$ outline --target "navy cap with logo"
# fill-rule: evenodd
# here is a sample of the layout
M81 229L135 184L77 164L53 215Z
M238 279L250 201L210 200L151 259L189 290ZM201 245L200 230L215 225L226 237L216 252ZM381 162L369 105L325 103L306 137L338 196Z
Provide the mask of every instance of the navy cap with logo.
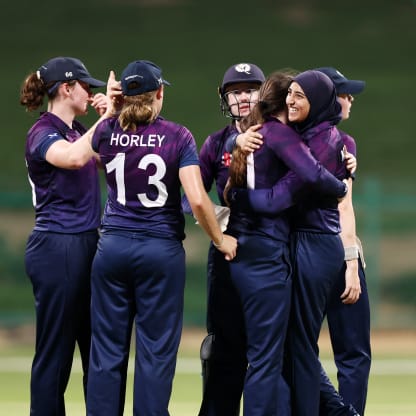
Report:
M219 89L220 94L223 95L227 86L232 84L241 83L247 82L248 83L262 84L265 79L264 73L257 65L249 63L241 63L234 65L227 69L224 75L222 83Z
M130 96L139 95L148 92L157 90L162 84L167 85L172 85L162 77L162 69L151 61L143 60L138 60L128 64L126 68L122 71L121 78L121 84L123 95Z
M51 59L39 68L37 72L38 78L42 80L44 84L48 84L52 82L65 82L75 80L79 80L85 82L91 87L101 87L106 85L106 82L98 80L92 77L82 62L78 59L70 57L57 57Z
M341 72L336 69L332 67L321 67L315 69L327 75L331 79L335 86L337 94L350 94L352 95L357 94L363 91L365 87L365 81L359 80L350 80L345 77Z

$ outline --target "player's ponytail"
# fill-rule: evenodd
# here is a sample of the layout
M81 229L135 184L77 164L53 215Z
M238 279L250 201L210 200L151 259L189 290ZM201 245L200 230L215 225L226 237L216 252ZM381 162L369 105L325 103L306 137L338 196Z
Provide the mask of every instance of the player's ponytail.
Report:
M47 89L43 83L39 78L36 73L32 73L27 76L23 83L21 87L20 94L20 104L26 107L27 111L33 111L42 106L45 94L47 93Z
M158 111L154 104L154 100L156 91L152 91L150 92L132 96L124 96L124 104L118 119L121 127L124 131L129 130L134 132L139 124L149 124L155 120L158 115Z
M246 180L247 162L247 153L243 152L241 148L236 146L232 153L232 160L229 169L230 186L233 187L245 188L247 179Z

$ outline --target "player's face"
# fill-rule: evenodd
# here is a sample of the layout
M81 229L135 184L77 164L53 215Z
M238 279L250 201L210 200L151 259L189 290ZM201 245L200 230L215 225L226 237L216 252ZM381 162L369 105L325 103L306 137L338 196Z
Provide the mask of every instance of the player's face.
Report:
M288 109L288 117L290 122L298 123L304 121L307 117L309 113L310 109L310 104L303 90L298 83L292 82L288 89L288 93L286 98L286 102Z
M339 94L338 96L338 100L341 105L342 109L342 119L345 120L349 118L350 114L351 107L354 100L354 97L350 94Z
M91 89L89 85L81 81L77 81L72 87L72 97L74 109L77 115L82 115L87 114L88 110L88 106L92 101L93 94Z
M249 83L236 83L228 86L226 92L226 98L232 114L237 117L244 117L248 115L251 111L253 107L258 101L258 90L259 86L257 84Z

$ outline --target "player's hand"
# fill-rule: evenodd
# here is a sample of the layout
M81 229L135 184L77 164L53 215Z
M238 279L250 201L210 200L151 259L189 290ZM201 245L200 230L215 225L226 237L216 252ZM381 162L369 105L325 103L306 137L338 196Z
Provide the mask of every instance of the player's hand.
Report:
M357 168L357 160L355 156L347 151L345 145L343 151L344 159L346 164L346 168L347 168L351 175L354 174Z
M102 116L111 105L111 103L109 99L105 94L101 93L98 93L91 97L91 101L90 103L91 105L100 116Z
M224 254L226 260L230 261L236 256L237 246L237 242L236 238L226 234L223 234L223 239L222 243L218 246L215 247Z
M109 76L107 83L107 97L111 100L112 106L112 114L116 114L120 112L124 102L123 97L121 86L121 82L116 80L115 76L115 72L111 70Z
M263 143L263 139L262 141L263 136L257 132L262 126L260 123L255 125L251 126L243 133L241 133L237 136L236 141L237 146L240 147L243 152L247 153L251 153L258 149Z
M341 295L341 299L344 304L353 304L357 302L359 298L361 293L361 289L359 276L358 271L358 259L355 259L346 261L345 284L345 290Z

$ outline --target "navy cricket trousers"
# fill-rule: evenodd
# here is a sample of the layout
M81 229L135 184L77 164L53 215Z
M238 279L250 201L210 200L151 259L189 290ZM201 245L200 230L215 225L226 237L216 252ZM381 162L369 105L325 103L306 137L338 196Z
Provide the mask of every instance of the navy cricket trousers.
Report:
M32 283L35 300L36 318L36 344L31 373L31 406L30 415L35 416L65 416L64 395L70 375L75 347L78 343L84 375L84 393L86 385L90 345L90 281L91 265L96 249L98 237L97 231L74 234L65 234L33 231L29 237L26 248L25 263L26 271Z
M359 259L359 273L361 289L360 299L354 304L346 305L341 302L340 297L345 288L345 264L332 290L327 310L327 317L329 330L337 371L339 393L345 402L353 405L360 415L364 415L367 394L369 374L371 365L370 320L370 308L367 287L364 270ZM331 389L323 384L322 389Z
M248 366L245 379L243 411L245 416L280 416L287 398L287 391L283 382L282 373L284 344L290 310L291 290L291 268L288 244L269 238L256 235L243 235L238 238L238 246L237 256L230 263L231 277L240 297L243 309L247 341L247 356Z
M91 313L92 333L90 366L88 379L87 412L88 416L118 416L123 414L124 408L127 371L133 323L135 323L135 346L133 416L147 416L152 415L169 416L168 408L182 328L185 275L185 254L181 240L158 238L141 233L113 230L103 232L100 238L92 269L92 294Z
M247 366L246 349L246 340L243 311L240 299L237 291L231 280L230 271L230 262L224 259L224 255L211 244L209 249L207 271L207 331L214 336L211 355L205 364L206 373L204 383L203 396L199 416L235 416L240 414L240 406Z
M294 259L293 290L291 314L287 337L285 374L292 391L292 411L294 416L319 416L320 405L321 365L319 358L318 339L332 289L343 267L344 261L344 250L340 236L336 234L326 234L303 232L296 232L293 237L292 252Z

